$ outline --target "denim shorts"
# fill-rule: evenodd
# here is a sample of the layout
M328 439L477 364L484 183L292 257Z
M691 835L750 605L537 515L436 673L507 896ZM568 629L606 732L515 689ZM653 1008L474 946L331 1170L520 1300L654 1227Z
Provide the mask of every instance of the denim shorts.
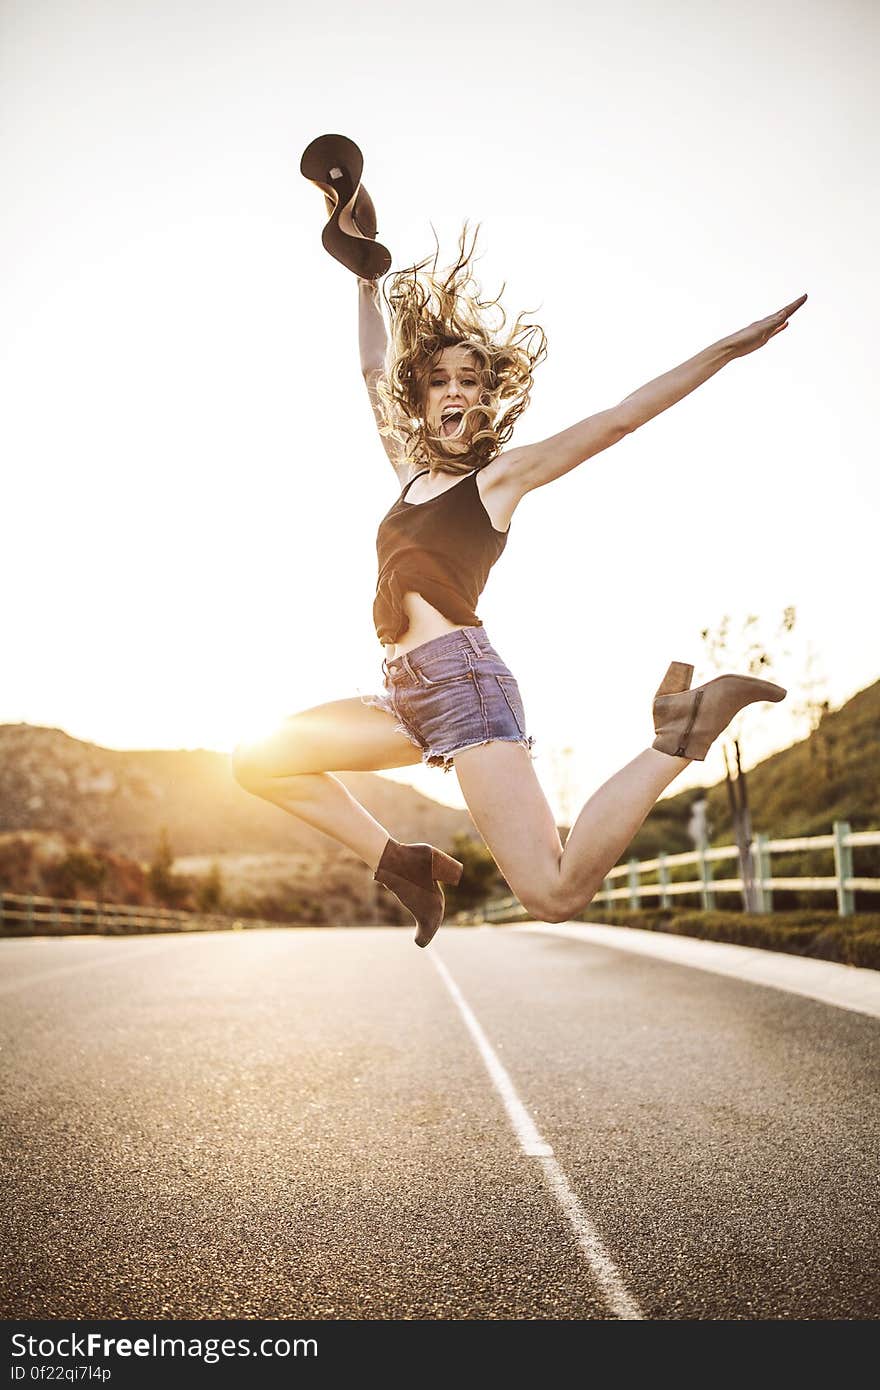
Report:
M517 681L490 642L483 627L469 626L441 635L393 659L383 661L385 694L361 696L362 703L382 709L396 717L396 727L422 750L422 763L451 771L454 756L465 749L495 741L517 742L530 751L535 740L526 733L525 713Z

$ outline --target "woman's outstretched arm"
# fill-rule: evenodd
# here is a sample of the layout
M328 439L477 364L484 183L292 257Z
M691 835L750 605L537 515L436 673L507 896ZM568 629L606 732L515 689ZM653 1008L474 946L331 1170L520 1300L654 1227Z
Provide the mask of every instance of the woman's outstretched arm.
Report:
M386 329L376 282L358 278L359 347L362 372L378 429L385 424L376 388L376 381L384 369L387 340ZM380 437L387 456L397 472L406 471L405 461L396 442L379 431Z
M565 474L582 462L612 445L692 392L728 363L761 347L787 326L789 317L807 300L805 294L781 310L715 343L685 362L643 386L610 409L592 416L537 444L506 453L505 484L513 483L521 494L543 485Z
M778 312L719 341L683 364L649 383L627 397L618 406L627 424L627 433L635 429L680 400L735 358L746 355L767 343L770 338L788 326L788 318L806 301L806 294Z

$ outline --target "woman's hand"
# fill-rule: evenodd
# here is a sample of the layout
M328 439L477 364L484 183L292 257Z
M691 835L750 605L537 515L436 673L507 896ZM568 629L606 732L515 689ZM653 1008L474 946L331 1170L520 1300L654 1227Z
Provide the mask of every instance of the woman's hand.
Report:
M771 337L784 330L788 325L789 318L807 300L807 294L803 294L800 298L773 314L744 328L722 340L721 346L725 348L731 358L744 356L765 345Z

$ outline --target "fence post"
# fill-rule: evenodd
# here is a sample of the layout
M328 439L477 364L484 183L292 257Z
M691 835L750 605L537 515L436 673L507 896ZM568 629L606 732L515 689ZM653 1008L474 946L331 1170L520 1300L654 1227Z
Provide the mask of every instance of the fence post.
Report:
M0 931L3 927L4 917L4 895L2 889L0 889Z
M705 847L701 845L698 850L701 881L701 898L703 910L708 911L714 910L715 904L715 897L711 887L711 871L705 855Z
M639 860L631 858L628 863L628 884L630 896L630 907L637 911L640 906L639 892L640 878Z
M665 855L661 854L658 857L658 879L661 890L660 895L660 906L667 909L670 905L670 896L667 891L669 879Z
M606 877L603 881L603 891L602 895L605 899L604 905L608 910L612 910L612 900L610 896L611 888L611 881L609 877Z
M80 901L77 898L75 905L75 929L77 934L80 934L81 930L81 922L82 914Z
M26 922L28 932L33 934L34 924L34 914L33 895L28 895L26 906L27 917Z
M756 869L756 886L759 912L770 914L773 910L773 893L771 888L765 885L772 878L771 861L771 852L767 847L770 842L768 836L761 834L756 834L754 841L754 861Z
M846 843L851 831L850 823L843 821L835 821L833 825L835 870L837 882L838 915L843 916L853 915L854 909L854 894L845 887L846 880L853 876L852 848Z

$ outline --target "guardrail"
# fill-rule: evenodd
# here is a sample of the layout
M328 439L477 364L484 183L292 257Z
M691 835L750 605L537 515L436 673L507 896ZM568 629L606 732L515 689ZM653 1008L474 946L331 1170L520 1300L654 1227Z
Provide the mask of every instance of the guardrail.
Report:
M278 927L278 923L248 918L234 919L216 914L184 912L178 910L52 898L35 895L10 893L0 890L0 932L14 924L20 924L24 934L39 934L41 928L56 933L80 934L119 931L181 931L241 928Z
M848 822L836 821L831 834L787 839L772 840L763 835L755 835L751 845L759 912L773 912L773 890L835 891L840 917L854 913L854 893L860 892L880 893L880 877L854 877L852 851L856 847L880 845L880 830L853 832ZM656 898L660 907L669 907L673 896L691 894L700 896L703 910L714 910L716 894L741 893L745 908L744 887L742 878L714 878L712 871L713 864L740 857L737 846L731 845L657 857L647 861L632 860L611 870L592 902L607 905L617 901L636 911L644 898ZM773 877L771 861L774 854L830 849L834 852L835 874L827 877ZM510 897L487 904L475 914L486 920L503 920L528 915L515 897ZM685 881L672 881L669 876L670 868L690 864L699 865L699 878ZM642 883L642 875L657 874L656 883ZM626 886L613 886L622 878Z

